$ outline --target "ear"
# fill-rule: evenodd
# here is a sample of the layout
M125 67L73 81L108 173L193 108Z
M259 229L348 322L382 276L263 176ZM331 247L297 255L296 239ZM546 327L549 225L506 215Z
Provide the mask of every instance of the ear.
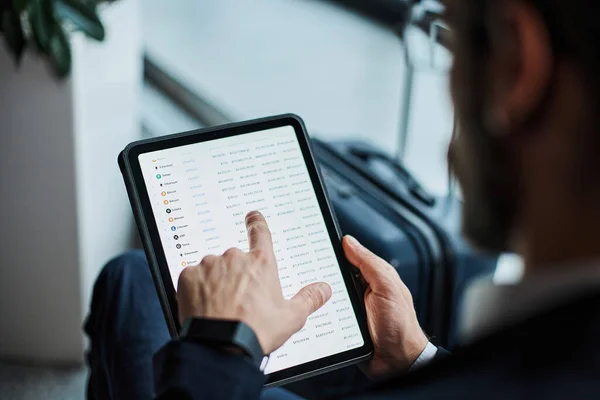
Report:
M496 124L507 127L519 126L526 122L542 100L549 87L553 68L553 57L550 37L543 19L537 10L530 2L515 0L506 0L499 7L499 17L491 17L496 20L491 31L490 79L492 83L492 102L489 106Z

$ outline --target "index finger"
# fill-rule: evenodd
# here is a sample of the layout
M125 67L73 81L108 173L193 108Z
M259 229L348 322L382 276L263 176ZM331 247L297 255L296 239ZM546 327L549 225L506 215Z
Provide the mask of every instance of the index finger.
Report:
M256 251L273 252L273 246L271 234L264 216L259 211L252 211L246 215L245 222L246 223L250 252Z

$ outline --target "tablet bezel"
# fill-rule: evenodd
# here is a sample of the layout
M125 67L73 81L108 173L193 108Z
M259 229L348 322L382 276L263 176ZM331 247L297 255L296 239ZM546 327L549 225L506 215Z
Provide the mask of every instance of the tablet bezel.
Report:
M364 342L362 347L340 353L269 374L267 386L284 384L345 366L368 358L372 355L373 348L368 329L364 304L359 295L361 288L358 271L346 260L341 244L341 234L327 195L320 172L315 161L303 121L298 116L291 114L277 116L177 134L135 142L127 146L119 157L119 162L124 178L140 234L151 269L154 281L172 338L177 338L180 328L175 288L171 277L139 162L139 155L146 153L187 145L286 126L292 126L296 134L324 219L341 271Z

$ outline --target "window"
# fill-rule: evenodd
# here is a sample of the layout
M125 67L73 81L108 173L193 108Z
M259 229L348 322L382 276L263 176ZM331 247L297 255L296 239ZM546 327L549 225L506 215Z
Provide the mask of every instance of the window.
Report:
M397 0L352 1L264 0L257 2L243 2L236 0L180 0L176 2L157 0L143 0L144 34L148 60L224 116L233 121L293 111L304 119L311 135L329 140L356 138L368 140L390 154L397 154L401 143L402 115L402 97L406 72L402 42L394 29L394 19L400 18L405 2ZM415 74L404 162L428 188L443 194L447 189L446 147L452 130L452 114L447 92L447 76L436 71L418 69Z

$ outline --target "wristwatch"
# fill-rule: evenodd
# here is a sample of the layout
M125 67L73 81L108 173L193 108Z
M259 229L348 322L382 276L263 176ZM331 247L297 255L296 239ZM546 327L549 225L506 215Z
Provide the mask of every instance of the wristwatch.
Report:
M241 321L211 319L199 318L188 318L184 323L181 330L180 335L181 340L198 343L205 345L222 349L233 348L239 349L252 360L252 363L261 369L265 355L259 342L253 330L247 325Z

